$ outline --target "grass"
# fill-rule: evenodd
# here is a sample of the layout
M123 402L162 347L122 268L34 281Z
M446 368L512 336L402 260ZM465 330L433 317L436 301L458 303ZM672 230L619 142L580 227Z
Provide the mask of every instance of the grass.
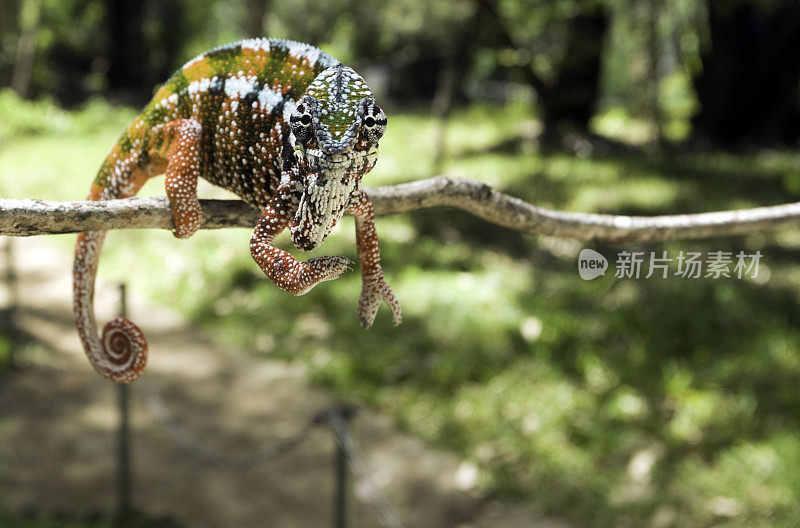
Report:
M616 280L612 273L588 283L577 278L576 259L582 245L573 241L525 236L444 208L378 219L385 275L404 305L404 324L394 329L384 306L372 331L361 331L354 316L360 283L357 273L323 285L299 299L287 295L263 278L247 252L248 231L202 232L188 241L177 241L167 232L123 232L110 234L101 265L102 274L126 280L132 288L175 307L221 339L259 354L303 363L314 380L346 398L371 404L393 415L401 426L431 443L453 450L479 467L480 485L487 494L528 500L542 513L592 527L789 527L800 517L800 313L800 237L795 230L741 237L632 247L589 245L613 260L617 251L761 251L764 256L759 279L662 279ZM457 112L448 126L448 172L482 180L538 205L576 211L651 214L691 212L782 203L800 199L800 153L792 151L579 157L497 148L534 125L521 109L477 106ZM108 110L106 122L85 126L102 107L68 116L63 128L7 135L0 149L0 196L66 199L82 198L101 159L132 113ZM378 186L430 176L434 125L424 114L392 114L380 161L366 183ZM348 218L316 254L342 254L355 260L353 224ZM146 194L163 194L162 179L148 184ZM57 237L67 249L73 237ZM285 235L278 244L290 247Z

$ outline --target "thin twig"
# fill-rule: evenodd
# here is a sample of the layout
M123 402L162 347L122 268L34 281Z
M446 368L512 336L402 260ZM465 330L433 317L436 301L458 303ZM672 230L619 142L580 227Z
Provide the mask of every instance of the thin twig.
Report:
M396 214L430 207L449 206L463 210L487 221L525 233L615 243L708 238L766 231L782 227L800 225L800 202L752 209L695 214L655 216L629 216L567 212L544 209L502 193L481 182L462 178L439 176L432 178L393 186L366 188L378 215ZM169 204L164 196L97 202L52 202L36 200L0 200L0 235L25 236L116 229L147 228L173 229ZM259 217L259 211L242 202L233 200L201 200L204 216L202 228L254 227Z

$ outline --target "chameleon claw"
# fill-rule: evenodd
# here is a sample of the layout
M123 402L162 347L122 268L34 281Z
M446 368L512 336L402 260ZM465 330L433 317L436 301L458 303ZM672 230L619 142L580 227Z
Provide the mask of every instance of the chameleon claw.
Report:
M372 325L379 309L381 302L385 301L392 311L393 325L398 326L402 321L402 313L399 301L389 285L382 276L376 279L365 280L362 287L362 291L358 307L358 315L361 326L365 329L369 329Z

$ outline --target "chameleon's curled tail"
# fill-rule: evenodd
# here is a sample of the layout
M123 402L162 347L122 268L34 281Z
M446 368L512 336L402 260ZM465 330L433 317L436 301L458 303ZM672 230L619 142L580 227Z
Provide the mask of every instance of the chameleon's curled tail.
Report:
M116 318L107 323L99 337L94 311L94 289L99 257L105 236L105 231L92 231L78 234L73 269L73 310L74 320L86 355L96 371L109 380L120 383L132 382L142 373L147 361L147 343L143 333L134 323L123 317ZM147 179L162 172L165 167L157 160L150 157L145 143L154 137L142 137L143 122L138 117L129 126L104 161L90 189L87 200L110 200L135 196ZM163 142L163 136L153 136Z
M76 326L86 355L96 371L109 380L120 383L127 383L136 379L144 369L147 359L147 343L142 332L136 325L126 318L116 318L106 324L99 337L94 311L94 290L99 258L105 236L103 230L78 234L73 267L73 313ZM122 149L116 144L103 164L87 198L91 200L107 200L134 196L144 182L136 168L137 152ZM129 140L127 130L122 139Z
M83 347L89 360L96 371L109 380L120 383L127 383L136 379L144 369L147 359L147 344L143 333L134 323L125 318L119 317L112 320L105 325L102 332L102 337L98 336L93 304L94 286L99 256L105 234L104 232L89 232L78 235L73 271L73 311L75 321Z

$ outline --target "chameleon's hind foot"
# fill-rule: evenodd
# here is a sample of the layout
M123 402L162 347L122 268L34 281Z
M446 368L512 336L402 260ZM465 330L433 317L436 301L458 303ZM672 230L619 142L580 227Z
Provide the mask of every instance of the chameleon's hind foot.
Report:
M364 277L362 286L362 290L358 306L358 316L362 328L367 329L371 327L378 311L381 302L385 300L392 312L393 322L395 326L399 325L402 321L402 313L399 301L391 288L381 275L379 278L372 278Z

